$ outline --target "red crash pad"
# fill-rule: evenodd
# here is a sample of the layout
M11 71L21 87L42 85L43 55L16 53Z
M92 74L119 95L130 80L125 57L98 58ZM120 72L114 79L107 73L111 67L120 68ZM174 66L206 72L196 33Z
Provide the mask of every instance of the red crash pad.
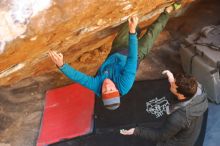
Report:
M41 124L41 128L39 138L38 136L37 146L43 146L57 142L61 141L60 140L72 138L90 133L93 128L93 118L95 97L94 93L90 90L78 84L73 84L68 86L56 89L50 90L46 93L46 98L43 116Z

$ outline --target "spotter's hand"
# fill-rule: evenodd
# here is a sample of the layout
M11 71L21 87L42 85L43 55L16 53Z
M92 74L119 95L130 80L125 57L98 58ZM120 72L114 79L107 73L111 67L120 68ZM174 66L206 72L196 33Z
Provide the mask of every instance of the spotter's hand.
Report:
M134 133L135 128L132 128L128 130L122 129L121 128L120 133L123 135L133 135Z
M170 83L175 82L175 80L173 75L169 70L165 70L161 73L164 74L166 74L168 77L168 79Z

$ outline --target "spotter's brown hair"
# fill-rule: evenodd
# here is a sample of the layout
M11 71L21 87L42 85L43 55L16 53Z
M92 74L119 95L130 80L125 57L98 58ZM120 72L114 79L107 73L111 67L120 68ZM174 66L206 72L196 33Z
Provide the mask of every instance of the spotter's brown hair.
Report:
M191 75L183 74L178 73L178 75L177 73L174 77L176 81L176 85L179 87L177 89L178 93L183 94L186 98L186 100L191 99L189 98L193 97L197 90L197 86L198 86L196 79L192 76Z

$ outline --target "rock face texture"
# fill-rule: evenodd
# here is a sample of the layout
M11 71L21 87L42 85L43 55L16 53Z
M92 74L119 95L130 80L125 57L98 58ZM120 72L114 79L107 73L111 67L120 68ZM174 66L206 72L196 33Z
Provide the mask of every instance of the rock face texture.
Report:
M49 50L55 50L64 54L65 61L70 64L75 68L87 74L94 75L99 67L110 52L112 42L117 33L117 30L120 29L120 24L124 23L130 15L137 14L142 20L146 20L149 22L143 24L148 25L152 22L150 18L154 18L163 11L163 8L173 2L169 0L88 0L32 0L28 1L24 0L4 0L0 2L0 54L0 86L5 85L10 85L28 77L35 77L41 75L54 75L54 72L58 71L57 69L50 59L47 54ZM185 5L191 2L191 0L183 0L181 4ZM63 79L59 73L56 78L59 79Z

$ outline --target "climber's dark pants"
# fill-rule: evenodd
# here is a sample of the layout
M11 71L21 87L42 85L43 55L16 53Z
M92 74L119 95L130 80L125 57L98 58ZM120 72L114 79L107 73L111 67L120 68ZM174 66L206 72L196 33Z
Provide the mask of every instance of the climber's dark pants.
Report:
M153 44L157 37L164 28L169 18L169 14L167 12L163 12L153 24L149 27L147 31L138 41L138 53L139 61L141 61L149 52L153 45ZM122 28L119 32L117 36L113 42L112 49L115 52L117 52L123 49L127 49L128 47L128 41L129 33L128 23L124 23L126 24L123 24ZM140 31L140 30L138 27L137 30L138 36Z

